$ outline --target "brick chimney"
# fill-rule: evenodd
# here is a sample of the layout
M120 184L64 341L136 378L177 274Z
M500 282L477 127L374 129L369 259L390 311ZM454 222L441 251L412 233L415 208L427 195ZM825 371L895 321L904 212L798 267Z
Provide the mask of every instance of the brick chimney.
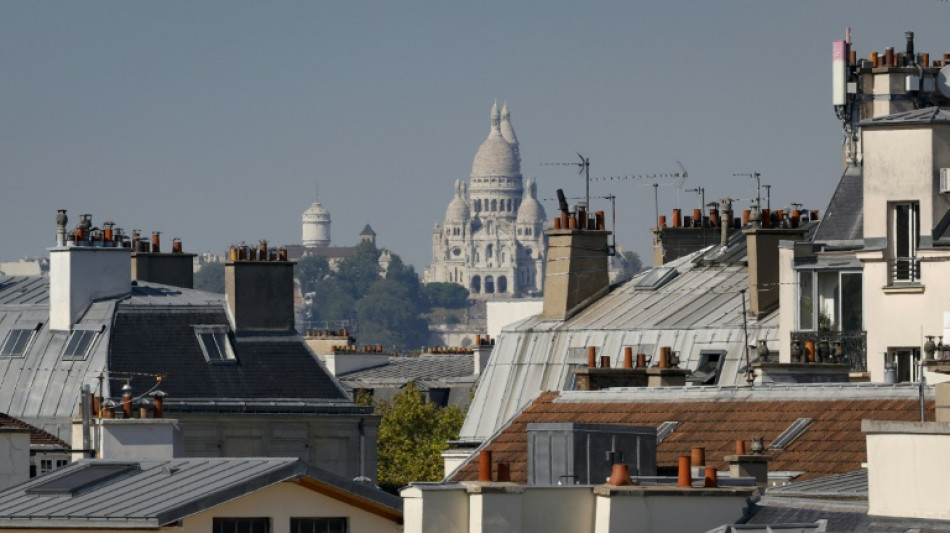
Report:
M66 215L64 210L60 210L57 221L58 229L57 242L65 234L62 244L48 249L50 253L49 288L50 330L70 331L75 323L95 300L126 295L131 292L131 281L129 277L130 261L130 250L124 246L120 233L113 237L111 227L106 232L92 227L92 215L82 215L80 223L71 234L65 235Z
M229 260L225 264L225 287L227 303L234 325L235 332L239 334L249 332L272 333L291 333L294 329L293 288L293 262L286 260L286 251L282 249L279 254L267 255L266 244L262 242L260 255L251 249L240 250L236 247L232 247Z
M743 230L747 240L748 277L750 298L749 316L760 318L778 307L779 301L779 241L786 240L798 241L804 237L804 230L799 228L767 229L759 227L754 227Z

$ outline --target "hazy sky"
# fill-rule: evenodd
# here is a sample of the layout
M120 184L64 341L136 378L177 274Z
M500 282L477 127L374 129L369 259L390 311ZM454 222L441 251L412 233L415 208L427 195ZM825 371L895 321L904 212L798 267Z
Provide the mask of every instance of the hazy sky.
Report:
M731 174L758 170L772 187L772 208L798 202L823 211L841 170L840 127L831 110L831 43L851 27L859 58L890 45L903 50L905 29L916 31L916 50L937 57L950 49L950 3L936 0L637 1L431 2L356 1L248 2L0 2L0 212L2 261L43 253L55 240L55 209L68 208L71 227L81 213L93 213L96 225L109 218L125 228L182 237L186 251L223 250L233 242L267 239L273 244L299 243L301 213L313 202L318 182L320 202L331 211L333 245L352 245L367 222L378 232L378 242L421 270L431 261L431 231L453 196L453 180L469 176L474 153L488 134L491 101L508 101L521 147L523 176L538 179L540 198L552 198L559 187L570 196L583 195L583 182L570 167L541 166L541 162L574 161L577 151L592 159L591 176L672 172L680 160L690 172L685 188L705 186L707 199L753 196L752 181ZM654 211L652 187L629 182L591 185L592 195L618 195L618 243L649 258ZM675 187L660 188L660 212L667 213L678 204ZM687 211L699 205L697 194L680 192L679 203ZM551 218L557 202L542 202Z

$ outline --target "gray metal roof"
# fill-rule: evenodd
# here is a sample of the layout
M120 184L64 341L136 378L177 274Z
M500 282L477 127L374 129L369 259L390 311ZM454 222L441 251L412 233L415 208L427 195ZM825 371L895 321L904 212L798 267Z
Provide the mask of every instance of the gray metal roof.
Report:
M166 410L268 412L324 412L367 408L354 406L340 386L298 336L275 338L233 337L238 365L208 365L192 325L228 325L223 296L201 291L140 282L130 286L130 295L93 302L74 327L99 331L85 359L64 360L63 353L71 334L49 330L48 277L0 277L0 344L12 330L38 328L26 353L21 357L0 357L0 411L66 440L70 440L70 420L77 414L79 393L85 383L97 388L100 375L105 377L105 397L118 395L110 392L130 379L135 390L145 392L155 384L155 375L167 376L161 387L169 395Z
M396 513L402 512L401 499L373 487L357 483L319 468L311 467L297 458L177 458L166 460L131 462L125 461L84 460L0 492L0 528L154 528L174 523L178 520L282 481L309 478ZM34 488L77 472L91 464L133 464L133 469L129 473L111 478L71 494L54 494L31 492Z
M817 242L840 243L858 241L863 240L863 183L861 167L849 165L843 173L823 217L820 221L813 240Z
M458 382L460 378L472 377L469 381L474 382L474 356L470 354L453 355L424 355L417 357L390 357L386 365L340 375L338 378L343 384L351 387L377 383L387 384L394 383L405 383L409 381L447 381Z
M922 109L914 110L863 120L860 124L861 127L870 127L884 125L918 125L941 124L950 124L950 109L934 106Z
M573 383L571 367L587 364L586 347L596 346L600 355L610 355L612 366L619 366L625 345L656 357L661 346L669 346L681 355L681 368L694 369L699 366L702 350L720 350L726 353L718 384L729 385L742 383L745 352L743 301L748 309L748 295L742 296L748 285L747 268L744 263L745 239L740 235L730 240L736 250L717 251L713 247L665 264L677 269L680 274L656 290L638 290L635 285L643 273L619 286L567 321L541 320L537 315L506 327L498 338L480 381L461 432L461 440L482 440L490 436L544 391L568 389ZM778 346L778 312L772 312L760 320L748 318L749 345L765 339L773 347Z
M822 497L862 499L866 501L868 496L868 478L866 469L853 472L808 480L789 484L785 486L769 488L767 494L774 497Z

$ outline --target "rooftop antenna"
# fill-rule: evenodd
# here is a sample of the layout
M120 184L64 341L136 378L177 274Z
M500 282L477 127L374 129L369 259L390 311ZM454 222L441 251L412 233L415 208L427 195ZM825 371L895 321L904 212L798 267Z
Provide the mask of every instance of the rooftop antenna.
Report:
M756 184L756 192L754 209L754 213L759 213L754 217L761 222L761 183L760 179L761 175L758 171L753 170L751 173L733 173L733 176L738 177L748 177L754 179Z
M568 163L541 163L542 166L575 166L580 167L578 174L585 174L585 207L589 207L590 203L590 194L589 192L591 179L589 175L590 160L579 153L576 153L580 159L580 162Z
M655 206L655 213L654 222L658 224L659 215L658 212L658 188L662 185L666 186L671 185L675 186L677 190L677 207L679 204L679 192L682 188L688 175L687 171L680 161L675 161L680 170L678 172L666 173L641 174L603 177L596 177L591 179L595 181L653 181ZM662 180L673 180L672 183L661 183Z

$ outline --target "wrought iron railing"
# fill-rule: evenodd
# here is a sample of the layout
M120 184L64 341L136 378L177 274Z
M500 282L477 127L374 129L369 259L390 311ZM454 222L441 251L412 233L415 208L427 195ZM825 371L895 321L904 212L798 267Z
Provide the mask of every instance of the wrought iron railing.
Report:
M848 364L852 371L863 372L867 371L867 335L865 331L795 331L790 334L792 362L807 363L811 362ZM808 353L813 346L813 357Z
M892 283L912 283L920 280L920 260L915 257L899 257L888 261L889 277Z

